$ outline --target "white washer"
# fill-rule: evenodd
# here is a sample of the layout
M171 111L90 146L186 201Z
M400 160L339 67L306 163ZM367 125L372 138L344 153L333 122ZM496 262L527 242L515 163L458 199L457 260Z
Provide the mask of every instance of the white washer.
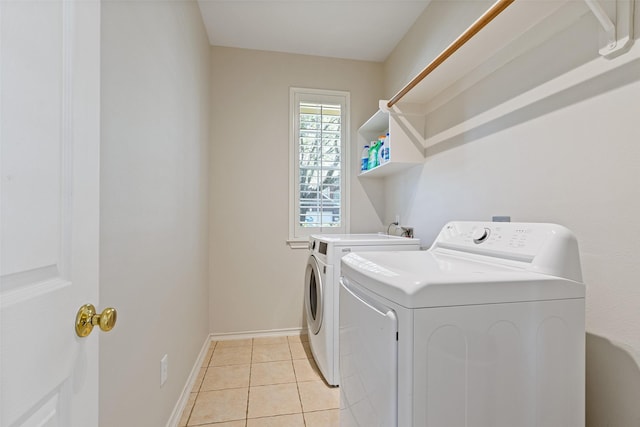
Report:
M399 251L418 250L420 243L419 239L379 234L333 234L331 235L311 235L309 244L310 252L307 264L305 276L305 304L310 347L315 361L328 384L333 385L338 385L339 378L338 369L338 314L340 263L340 258L354 249L360 252L377 251Z
M339 324L341 407L340 426L423 427L473 426L482 427L585 426L585 294L576 239L565 227L549 224L453 222L445 225L430 250L398 254L389 252L351 253L342 259Z

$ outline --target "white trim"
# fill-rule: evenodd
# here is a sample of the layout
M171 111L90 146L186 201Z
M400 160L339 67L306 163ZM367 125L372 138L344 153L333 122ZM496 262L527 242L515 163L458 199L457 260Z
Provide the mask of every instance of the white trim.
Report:
M309 249L309 240L287 240L286 242L291 248L292 249Z
M350 187L351 153L351 133L350 118L351 114L350 91L344 91L290 87L289 106L289 119L290 123L289 142L289 229L287 242L292 249L303 249L297 242L301 242L311 234L350 233ZM298 235L296 226L297 206L296 166L297 162L296 119L296 100L300 94L310 95L319 99L323 97L332 98L339 97L344 101L344 107L342 129L343 138L342 145L342 164L341 177L342 183L341 204L342 226L334 228L319 228L309 229L305 235Z
M306 332L306 328L286 328L284 329L279 329L255 331L228 333L211 334L211 341L222 341L240 339L286 336L304 335Z
M207 336L197 359L186 382L182 392L178 400L166 425L168 427L178 427L182 414L186 406L194 385L198 376L211 342L211 335Z

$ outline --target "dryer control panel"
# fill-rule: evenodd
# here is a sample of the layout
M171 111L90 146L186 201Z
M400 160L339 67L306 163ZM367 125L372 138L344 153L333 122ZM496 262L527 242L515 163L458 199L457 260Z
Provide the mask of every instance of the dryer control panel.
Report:
M496 252L511 254L512 258L532 259L541 249L544 244L553 234L553 227L545 227L552 224L533 224L499 223L452 222L445 226L438 237L435 244L440 247L448 247L460 250L481 253L485 252L489 255L496 255Z
M467 253L471 253L499 259L517 261L527 263L533 269L564 277L568 274L575 275L576 264L579 272L579 263L577 242L573 234L566 228L557 224L541 223L470 222L461 221L447 223L439 234L431 249L435 251L439 248ZM573 270L572 274L566 271L566 265Z

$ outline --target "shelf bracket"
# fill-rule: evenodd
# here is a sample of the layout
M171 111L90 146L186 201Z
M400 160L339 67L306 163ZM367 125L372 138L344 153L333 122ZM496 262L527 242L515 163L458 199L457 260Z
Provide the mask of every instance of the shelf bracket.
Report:
M606 3L608 11L598 0L585 0L585 2L599 23L602 28L601 45L599 51L600 55L609 58L616 56L624 52L631 44L633 40L633 0L608 0Z

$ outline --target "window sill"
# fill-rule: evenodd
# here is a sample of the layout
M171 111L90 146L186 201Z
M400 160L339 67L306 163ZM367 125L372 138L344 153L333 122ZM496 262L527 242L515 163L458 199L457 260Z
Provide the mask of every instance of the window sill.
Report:
M309 249L309 240L307 239L305 240L287 240L287 244L289 245L291 249Z

